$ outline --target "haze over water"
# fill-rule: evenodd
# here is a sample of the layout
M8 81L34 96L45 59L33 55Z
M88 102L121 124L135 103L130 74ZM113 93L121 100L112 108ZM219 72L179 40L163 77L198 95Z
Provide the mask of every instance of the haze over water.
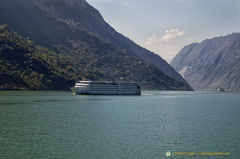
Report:
M240 93L228 92L212 92L208 91L202 92L196 91L192 92L178 91L142 91L142 96L86 96L74 95L70 92L54 91L31 91L27 92L13 91L0 91L0 158L112 158L215 158L240 158ZM170 157L166 156L167 150L171 153Z

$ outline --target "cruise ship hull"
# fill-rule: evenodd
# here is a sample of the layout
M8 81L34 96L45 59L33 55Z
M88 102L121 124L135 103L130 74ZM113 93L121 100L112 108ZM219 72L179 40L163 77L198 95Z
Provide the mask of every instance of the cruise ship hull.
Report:
M139 91L83 91L80 89L72 87L71 89L74 94L83 95L141 95L141 92Z
M80 83L76 83L74 87L71 87L71 91L72 90L74 94L85 95L141 95L141 93L140 86L137 84L139 83L130 83L124 82L126 83L120 82L101 82L83 81L78 82Z

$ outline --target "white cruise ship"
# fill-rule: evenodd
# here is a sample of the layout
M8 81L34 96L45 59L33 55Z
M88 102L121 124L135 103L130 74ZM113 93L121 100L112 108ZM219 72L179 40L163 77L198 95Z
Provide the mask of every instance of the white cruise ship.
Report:
M115 82L103 81L105 82L97 81L81 81L77 83L76 83L74 87L71 87L71 91L72 90L74 94L87 95L141 95L141 92L140 87L138 83L128 82Z

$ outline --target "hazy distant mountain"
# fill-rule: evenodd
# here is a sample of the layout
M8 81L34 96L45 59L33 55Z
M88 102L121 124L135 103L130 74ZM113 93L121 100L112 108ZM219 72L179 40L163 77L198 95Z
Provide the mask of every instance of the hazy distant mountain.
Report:
M216 38L205 40L200 43L195 43L184 47L174 58L170 63L189 83L194 89L199 90L215 90L222 87L231 91L240 91L240 33L233 33L233 34Z
M159 56L137 45L129 39L114 30L111 26L106 23L99 12L91 6L84 0L30 0L26 1L22 0L11 0L13 1L3 0L0 6L0 24L7 24L15 31L24 37L28 37L36 43L48 48L54 49L57 52L66 53L80 47L70 43L81 41L83 37L79 34L79 30L89 32L87 33L93 34L126 50L131 54L139 58L143 61L154 64L156 66L164 72L174 78L182 82L186 82L170 65Z

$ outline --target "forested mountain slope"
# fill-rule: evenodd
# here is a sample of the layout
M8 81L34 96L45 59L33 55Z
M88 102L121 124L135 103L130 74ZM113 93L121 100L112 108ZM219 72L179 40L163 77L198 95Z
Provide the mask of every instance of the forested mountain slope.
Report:
M130 56L124 51L111 44L104 42L97 38L95 39L96 41L91 45L99 45L102 47L87 47L81 50L81 56L71 57L53 52L46 48L34 44L34 42L26 38L23 38L13 31L6 25L1 25L0 30L0 89L31 90L69 90L70 87L73 86L77 79L108 80L118 80L122 78L127 81L135 81L139 82L143 89L189 89L185 85L171 78L152 65L142 63L137 59Z

